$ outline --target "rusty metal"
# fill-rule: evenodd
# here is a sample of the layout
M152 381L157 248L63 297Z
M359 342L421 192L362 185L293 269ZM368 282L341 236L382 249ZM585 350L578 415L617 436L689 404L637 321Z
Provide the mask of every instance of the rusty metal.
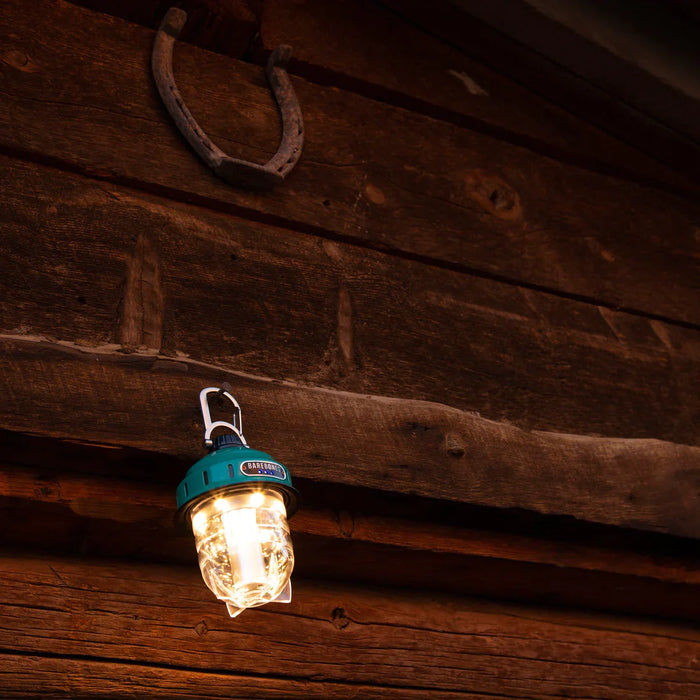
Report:
M299 159L303 145L303 122L300 107L286 70L292 51L291 47L284 45L277 47L268 60L266 75L282 117L282 139L276 154L264 165L230 157L217 147L198 124L187 107L176 85L172 68L172 60L174 44L186 22L187 13L177 8L169 8L156 35L152 55L152 71L157 88L168 111L180 131L194 150L215 173L230 184L260 190L270 190L284 179L294 167Z

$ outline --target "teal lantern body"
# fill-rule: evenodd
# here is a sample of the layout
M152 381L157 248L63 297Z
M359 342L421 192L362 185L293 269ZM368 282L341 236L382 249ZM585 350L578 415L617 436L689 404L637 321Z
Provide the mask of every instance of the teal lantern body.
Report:
M271 602L291 602L290 576L295 563L287 519L296 511L296 495L288 469L267 454L249 447L242 436L240 407L228 391L210 387L199 393L205 425L205 442L212 451L191 467L177 488L177 505L180 520L191 524L195 539L201 571L206 584L218 598L225 602L230 615L234 617L245 609ZM236 409L232 423L220 421L212 424L209 413L208 396L213 393L229 399ZM213 429L227 427L231 432L211 438Z
M288 517L292 516L296 510L296 491L293 487L289 471L280 463L267 454L244 445L227 440L222 447L215 449L192 466L178 486L176 493L178 510L181 516L187 513L188 507L200 496L233 486L248 488L258 485L269 485L270 488L277 489L283 494ZM215 447L222 443L215 438L214 443ZM233 438L233 435L225 435L224 438Z

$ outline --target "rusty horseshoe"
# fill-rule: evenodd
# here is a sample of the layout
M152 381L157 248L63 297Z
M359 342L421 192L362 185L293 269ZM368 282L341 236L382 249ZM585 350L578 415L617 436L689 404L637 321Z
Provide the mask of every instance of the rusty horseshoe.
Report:
M264 165L230 157L217 147L198 124L184 102L175 82L172 66L172 60L174 44L186 22L187 14L182 9L172 7L168 10L157 32L153 47L151 66L156 86L168 111L181 133L204 162L220 177L231 184L264 191L269 190L282 181L296 165L302 152L304 132L301 110L286 70L293 48L285 45L278 46L268 60L266 71L267 80L275 97L282 119L282 139L276 154Z

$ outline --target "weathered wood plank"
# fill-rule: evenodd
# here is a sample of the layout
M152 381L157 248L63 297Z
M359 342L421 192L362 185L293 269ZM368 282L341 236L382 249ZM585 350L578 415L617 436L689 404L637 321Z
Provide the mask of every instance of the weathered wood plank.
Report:
M512 0L497 7L495 3L485 4L476 0L462 0L459 5L464 10L513 40L513 44L526 46L530 53L545 58L550 67L546 74L554 73L561 80L562 76L572 77L593 87L596 92L607 95L610 102L622 103L645 119L695 145L700 141L700 107L689 82L683 85L682 50L677 55L673 72L659 71L658 67L673 50L643 39L644 30L636 32L628 23L634 24L637 13L628 9L628 15L610 12L605 19L599 15L597 30L584 19L579 27L573 13L567 15L543 6L536 9L525 1ZM696 40L695 33L666 10L659 8L656 13L647 15L647 27L679 45ZM527 84L532 81L525 71L518 76ZM509 74L521 72L522 66L513 66ZM686 70L695 63L687 55ZM544 79L536 88L542 89ZM553 100L557 95L549 93ZM636 42L636 49L630 48Z
M671 583L648 578L607 573L583 568L550 566L497 558L443 553L392 545L377 544L349 538L332 538L295 532L293 536L295 556L295 575L301 578L341 582L349 585L380 586L482 597L489 599L666 619L675 619L687 624L700 622L700 604L697 585ZM172 521L162 524L156 512L138 522L125 522L114 518L133 517L134 508L126 514L117 504L106 514L78 515L63 507L0 497L0 547L15 552L49 552L53 555L123 559L140 562L186 565L196 569L197 561L192 537L174 533ZM296 480L306 497L308 482ZM21 530L16 527L17 521L23 523Z
M530 428L614 436L660 438L676 442L697 443L700 408L700 336L698 332L425 265L180 204L43 167L0 157L0 222L5 253L0 260L0 331L26 333L93 345L117 341L127 349L148 347L263 375L369 393L436 401Z
M587 172L464 129L336 90L295 82L305 114L307 142L303 160L284 186L268 197L243 192L220 183L186 148L160 106L147 68L153 32L63 3L10 0L3 4L0 34L6 47L2 69L3 100L0 106L0 148L58 162L103 177L132 182L182 198L286 222L305 229L440 262L477 272L599 301L610 307L621 307L692 323L700 321L695 278L696 233L700 212L694 204L659 191ZM183 96L203 125L224 150L244 158L264 158L278 143L278 116L259 69L184 44L178 48L176 71ZM232 120L231 104L247 105Z
M575 117L410 24L397 13L369 0L346 0L329 4L310 0L292 3L270 0L252 5L246 0L188 0L179 4L188 12L188 21L179 39L203 48L237 58L250 53L262 64L279 43L293 44L295 57L289 70L313 82L338 85L351 91L467 127L590 168L686 189L693 187L693 183L643 154ZM68 0L76 4L156 29L171 2L158 0L127 2L120 0Z
M374 698L393 700L431 698L489 700L495 696L468 692L452 692L441 690L434 693L429 689L392 688L379 685L353 684L246 675L175 668L164 662L162 666L94 660L74 659L63 656L51 657L16 655L0 652L0 697L18 698L22 697L81 698L197 698L201 699L252 698L280 698L332 700L343 698L367 699Z
M557 64L549 57L533 50L466 12L450 1L432 2L428 13L423 0L381 0L381 4L388 7L409 22L417 22L428 32L461 49L476 60L485 62L495 70L529 88L570 112L639 149L696 181L700 180L700 149L696 142L665 126L632 106L619 95L606 91Z
M329 490L303 479L295 480L303 499L303 508L291 521L295 553L295 572L298 577L445 592L611 612L700 621L698 558L691 543L667 538L662 542L649 538L620 538L620 533L599 533L602 544L585 544L581 533L566 535L556 527L558 541L507 534L518 529L510 513L500 516L501 532L484 532L483 512L480 530L446 525L436 514L429 520L412 521L364 512L369 503L347 489L333 497L344 499L343 508L322 500ZM0 470L0 548L58 554L197 566L192 535L174 528L173 483L187 468L175 460L171 471L172 483L158 488L155 484L66 474L54 470L52 462L42 461L40 472L17 467ZM415 516L425 518L420 499L411 499ZM384 499L385 509L391 513L392 500ZM15 527L19 519L25 523L22 528Z
M252 3L247 0L180 0L177 6L188 12L188 21L179 39L203 48L239 58L250 49L252 41L259 31L259 0ZM74 4L135 22L154 29L158 28L166 11L175 4L170 0L67 0Z
M480 693L507 697L560 696L627 698L696 697L700 680L696 659L700 640L696 629L598 615L551 612L542 609L482 603L468 599L355 588L296 580L293 604L248 611L233 623L204 586L196 570L129 564L7 558L0 560L0 645L35 656L52 654L135 662L242 675L272 673L282 678L374 684Z
M200 456L197 395L202 386L227 380L250 417L246 434L252 443L275 454L299 476L321 482L337 483L504 508L520 507L545 514L564 514L591 521L694 537L700 536L697 482L700 469L700 449L653 440L609 439L526 431L437 404L354 394L265 379L181 359L99 352L28 340L2 339L0 363L0 389L6 400L0 408L0 428L52 436L131 446L171 454Z
M262 47L266 55L282 43L294 46L294 59L289 70L313 82L337 85L346 89L523 145L533 150L590 167L634 175L653 181L675 182L682 188L693 187L693 183L635 149L617 140L467 56L464 52L426 32L400 15L400 9L391 10L372 0L345 0L329 3L322 0L265 0L260 32ZM434 10L432 6L422 8L430 23ZM464 14L461 25L469 25L470 19Z
M351 509L337 510L309 502L306 494L303 507L290 522L293 535L310 535L321 538L400 547L404 550L414 550L543 565L652 579L672 583L700 585L700 563L692 557L636 551L618 546L601 547L569 539L558 541L503 532L492 532L428 521L376 515ZM158 536L169 537L175 514L173 485L54 471L53 465L44 463L38 468L0 465L0 496L35 503L61 504L78 516L124 523L159 525ZM191 537L187 536L186 543L190 555L192 548ZM163 562L184 560L163 558ZM5 542L11 546L13 539L9 538Z

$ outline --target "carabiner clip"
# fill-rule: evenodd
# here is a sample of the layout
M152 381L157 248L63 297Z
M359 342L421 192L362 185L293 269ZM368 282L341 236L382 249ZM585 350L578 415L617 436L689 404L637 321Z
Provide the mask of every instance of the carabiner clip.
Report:
M200 402L205 428L204 443L206 447L213 447L213 441L211 437L213 430L218 427L224 427L228 428L236 434L240 439L244 446L248 446L242 433L242 412L238 403L231 393L222 388L214 387L208 387L200 391ZM209 395L213 393L225 397L230 400L234 407L234 411L231 423L223 421L218 421L212 422L211 417L209 403Z

